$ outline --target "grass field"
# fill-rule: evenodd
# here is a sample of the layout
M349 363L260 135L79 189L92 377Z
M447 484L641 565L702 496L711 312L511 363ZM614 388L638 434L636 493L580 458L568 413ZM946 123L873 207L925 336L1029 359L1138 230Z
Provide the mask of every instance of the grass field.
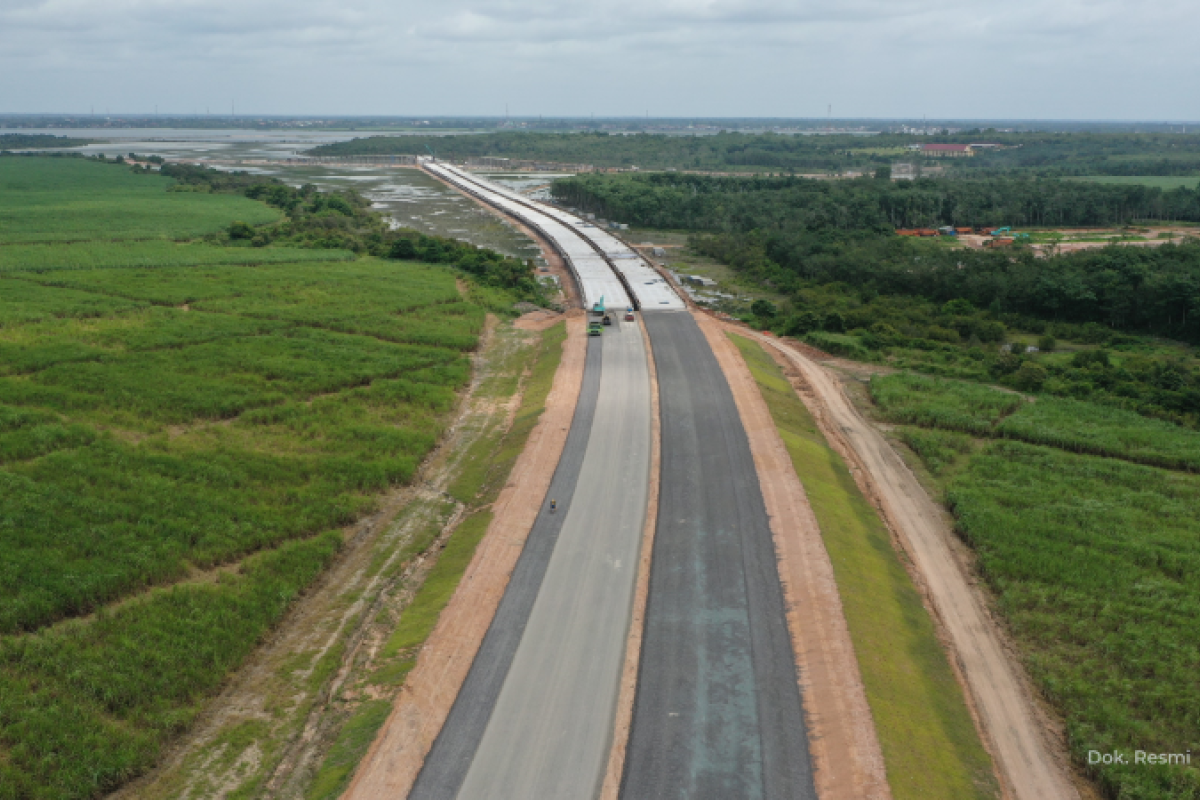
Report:
M896 428L895 435L922 460L956 518L958 531L978 554L978 569L990 587L1039 689L1064 715L1070 748L1077 763L1091 774L1107 798L1200 798L1200 773L1194 765L1087 765L1088 750L1124 752L1131 762L1136 749L1154 753L1200 752L1200 680L1200 637L1195 636L1200 601L1200 477L1159 467L1194 470L1200 462L1200 433L1108 406L1043 396L1002 417L1001 412L1012 395L978 385L912 376L874 377L871 390L885 418L925 426Z
M0 244L57 241L156 239L187 239L225 229L237 219L253 225L280 220L280 212L261 203L230 195L165 191L172 184L169 179L151 175L135 175L122 167L79 159L17 158L0 158Z
M1072 753L1079 764L1086 764L1088 750L1156 753L1200 752L1200 686L1195 669L1200 662L1200 638L1195 634L1200 602L1200 478L1108 459L1070 454L1014 442L988 444L947 487L947 497L963 535L979 554L979 564L1026 656L1026 663L1044 695L1063 711ZM1200 798L1200 772L1194 767L1132 765L1088 767L1108 796L1126 798Z
M169 241L110 244L107 240L143 236L183 241L238 220L274 220L274 210L237 196L165 192L167 181L114 165L74 159L0 158L0 422L0 799L97 797L152 765L166 740L188 726L206 698L247 655L339 548L338 528L371 509L382 489L408 480L437 440L471 371L466 352L475 347L486 312L449 269L406 262L348 258L347 252L219 247ZM88 237L106 241L31 246L10 243ZM92 219L92 202L108 210Z
M911 373L899 373L891 375L873 375L870 387L873 399L888 421L981 434L989 433L998 419L1017 410L1024 402L1020 395L1001 391L977 384L953 381Z
M820 524L822 537L829 553L883 753L892 795L899 800L960 800L999 797L991 762L980 741L959 686L937 638L933 624L880 519L860 492L841 458L833 451L780 369L756 342L731 334L756 380Z
M68 244L45 243L28 245L11 244L0 247L0 272L92 269L110 267L170 267L212 265L253 265L291 262L353 260L355 255L347 251L323 250L281 247L264 248L246 247L222 247L157 240L145 241L97 242L93 241Z
M1016 394L976 384L906 373L872 377L871 396L887 421L991 437L1002 437L1055 447L1075 452L1102 455L1149 465L1195 472L1200 471L1200 432L1118 408L1065 398L1041 396L1031 403ZM919 452L923 445L915 439L905 442ZM906 436L922 436L911 432Z

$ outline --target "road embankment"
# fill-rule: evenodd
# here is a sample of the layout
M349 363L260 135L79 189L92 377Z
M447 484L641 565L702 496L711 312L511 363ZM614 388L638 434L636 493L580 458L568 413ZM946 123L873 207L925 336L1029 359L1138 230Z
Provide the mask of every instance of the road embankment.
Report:
M1003 645L982 597L974 590L953 551L952 532L939 509L881 434L859 415L834 378L819 365L785 342L731 325L728 329L754 338L779 351L800 373L807 391L802 396L830 443L847 462L864 494L873 499L914 564L930 606L941 625L952 651L952 661L960 671L985 741L994 758L1006 794L1018 800L1075 800L1079 797L1061 764L1054 759L1026 679Z

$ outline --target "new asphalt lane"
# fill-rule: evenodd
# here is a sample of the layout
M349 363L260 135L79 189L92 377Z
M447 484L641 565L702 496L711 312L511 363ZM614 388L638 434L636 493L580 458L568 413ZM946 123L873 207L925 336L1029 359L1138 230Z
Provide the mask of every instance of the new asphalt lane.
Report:
M651 397L645 346L638 325L619 323L591 341L580 399L564 453L548 496L559 500L557 513L542 512L533 529L492 624L463 687L409 797L413 798L593 798L600 786L611 743L613 720L631 613L646 506L649 473Z
M638 683L620 796L631 800L676 798L694 800L816 798L804 718L773 541L749 445L731 390L702 332L686 311L645 314L658 376L662 438L660 496Z

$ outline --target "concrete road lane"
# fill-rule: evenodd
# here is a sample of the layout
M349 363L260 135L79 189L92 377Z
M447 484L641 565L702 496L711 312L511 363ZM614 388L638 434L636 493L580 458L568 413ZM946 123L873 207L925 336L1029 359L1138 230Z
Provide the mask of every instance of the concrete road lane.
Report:
M609 753L620 674L623 664L646 510L650 461L651 403L648 367L642 334L637 324L621 323L605 330L601 384L587 452L570 506L558 511L567 515L518 650L458 797L462 800L517 798L593 799L598 791Z
M708 342L688 312L661 312L644 315L653 346L659 385L662 435L660 495L637 691L621 795L630 800L728 800L816 799L806 729L771 531L749 444L734 398Z
M586 364L582 384L570 431L547 494L547 498L531 529L503 596L469 672L408 796L410 800L453 800L461 787L512 664L566 517L564 510L570 506L587 451L599 396L604 340L589 337ZM553 514L548 507L548 498L555 498L563 507Z

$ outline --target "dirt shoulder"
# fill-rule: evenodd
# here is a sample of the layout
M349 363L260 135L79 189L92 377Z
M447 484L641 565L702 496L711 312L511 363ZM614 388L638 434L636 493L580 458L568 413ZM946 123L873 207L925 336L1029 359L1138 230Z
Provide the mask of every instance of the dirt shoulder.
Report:
M748 438L771 525L788 612L788 623L798 666L817 792L823 800L891 797L883 760L830 561L816 519L772 417L747 366L725 334L724 326L704 313L694 314L730 385Z
M862 491L880 507L885 520L915 565L919 585L944 632L986 742L994 758L1007 795L1020 800L1075 800L1078 796L1064 768L1053 755L1057 748L1047 740L1025 674L1005 646L983 599L954 555L953 534L941 511L879 432L859 415L833 376L787 343L738 326L733 329L779 350L800 372L807 390L804 399L830 443L848 463Z
M508 580L543 501L567 437L583 377L586 343L583 315L568 318L568 334L561 363L543 413L492 509L494 517L450 602L442 612L394 704L390 715L362 762L345 798L406 797L460 689L507 585Z

